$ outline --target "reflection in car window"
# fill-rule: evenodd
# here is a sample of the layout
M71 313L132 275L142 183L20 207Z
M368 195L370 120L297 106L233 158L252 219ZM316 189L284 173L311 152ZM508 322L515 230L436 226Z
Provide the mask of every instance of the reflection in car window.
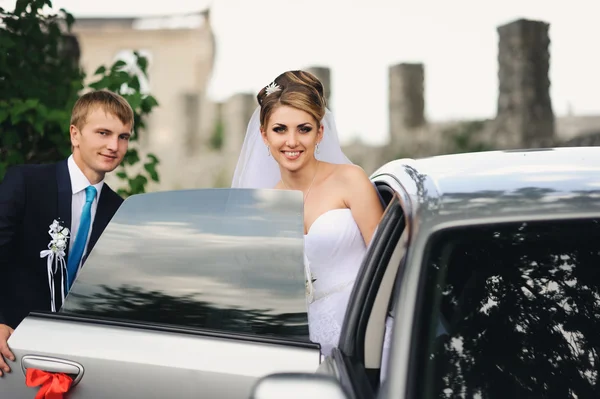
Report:
M564 221L520 223L464 228L442 232L433 239L426 265L426 296L433 311L424 314L438 315L421 324L430 340L419 358L426 362L421 398L583 398L598 397L600 390L599 370L600 366L600 220Z
M308 341L308 335L303 258L303 225L301 193L279 190L221 189L204 189L154 193L134 196L126 200L103 233L78 276L61 310L65 313L130 321L155 323Z

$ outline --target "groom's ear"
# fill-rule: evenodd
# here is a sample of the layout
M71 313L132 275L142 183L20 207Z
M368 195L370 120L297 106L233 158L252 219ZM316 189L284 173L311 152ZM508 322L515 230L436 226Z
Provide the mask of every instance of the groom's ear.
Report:
M72 149L75 147L77 147L79 145L78 132L79 132L77 127L74 125L70 125L70 138Z

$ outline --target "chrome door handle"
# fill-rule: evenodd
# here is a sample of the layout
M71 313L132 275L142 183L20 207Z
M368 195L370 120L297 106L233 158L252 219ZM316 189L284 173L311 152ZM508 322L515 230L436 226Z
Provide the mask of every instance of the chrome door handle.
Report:
M28 368L38 369L44 371L52 373L65 373L73 378L72 386L76 385L81 379L84 373L84 369L81 364L67 360L50 357L31 355L26 355L21 358L21 367L25 375Z

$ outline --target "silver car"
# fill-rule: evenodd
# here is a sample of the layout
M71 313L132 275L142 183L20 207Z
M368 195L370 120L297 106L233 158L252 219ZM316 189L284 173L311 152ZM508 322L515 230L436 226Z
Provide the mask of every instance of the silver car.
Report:
M371 176L388 208L355 285L338 348L321 365L318 373L279 373L264 377L256 384L250 397L254 399L294 398L308 397L312 399L387 398L600 398L600 148L561 148L523 151L506 151L442 156L419 160L399 160L385 165ZM392 347L383 344L388 338Z

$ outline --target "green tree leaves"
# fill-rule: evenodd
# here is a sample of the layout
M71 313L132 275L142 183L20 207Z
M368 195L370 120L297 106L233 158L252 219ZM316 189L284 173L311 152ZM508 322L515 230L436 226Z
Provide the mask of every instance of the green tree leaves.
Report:
M154 97L140 91L139 76L129 69L126 62L119 60L109 67L99 66L92 76L97 77L88 87L84 86L85 75L79 66L78 59L79 50L71 34L71 28L75 21L74 17L64 9L55 14L47 12L47 7L52 7L51 0L18 0L13 11L9 12L0 8L0 95L0 182L9 166L24 163L34 164L55 162L68 156L71 151L69 132L70 113L75 102L84 89L107 89L118 93L127 99L134 111L135 124L132 142L138 141L144 127L144 118L159 104ZM156 168L159 162L156 156L149 154L142 160L135 148L131 148L119 170L118 176L127 182L128 188L119 191L124 196L145 192L147 181L152 180L158 182L159 178ZM147 77L148 60L134 52L137 69Z

